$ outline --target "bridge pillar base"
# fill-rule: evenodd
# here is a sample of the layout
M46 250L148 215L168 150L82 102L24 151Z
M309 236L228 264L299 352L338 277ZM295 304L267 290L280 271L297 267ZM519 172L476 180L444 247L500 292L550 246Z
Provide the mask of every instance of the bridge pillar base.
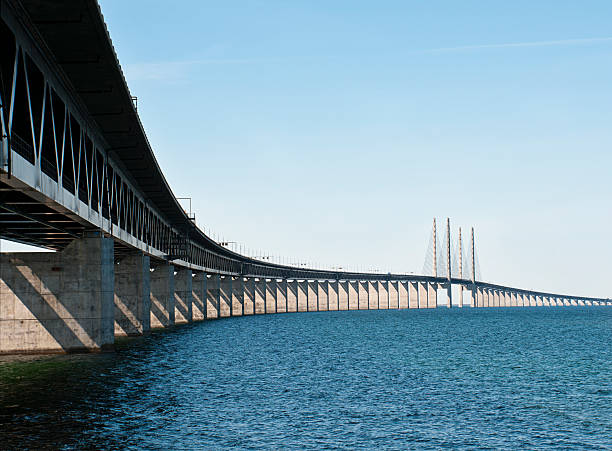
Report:
M115 311L114 332L116 336L138 336L150 331L150 257L139 252L126 256L114 265L114 297Z
M193 319L193 274L191 269L183 269L178 269L174 277L175 320L175 324L180 324L191 323Z
M192 283L192 321L200 321L207 318L207 277L205 272L198 272L193 276Z
M150 273L150 289L151 311L150 324L152 328L163 328L175 325L175 309L174 286L174 266L165 262L156 265L154 271Z
M42 353L93 352L112 349L114 342L114 307L113 298L114 284L113 241L96 235L74 240L63 252L5 253L0 256L0 354Z

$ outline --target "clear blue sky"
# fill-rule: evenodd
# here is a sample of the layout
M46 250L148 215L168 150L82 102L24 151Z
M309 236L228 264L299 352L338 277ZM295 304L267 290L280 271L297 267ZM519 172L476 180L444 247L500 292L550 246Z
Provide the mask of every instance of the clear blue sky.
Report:
M528 288L604 296L612 295L608 283L612 189L609 177L612 160L612 1L597 1L351 1L325 0L181 1L168 8L168 2L102 0L101 7L132 94L138 96L140 115L163 171L177 196L191 196L199 224L253 248L322 263L350 264L387 271L421 271L433 216L451 217L454 226L476 226L478 255L485 280Z

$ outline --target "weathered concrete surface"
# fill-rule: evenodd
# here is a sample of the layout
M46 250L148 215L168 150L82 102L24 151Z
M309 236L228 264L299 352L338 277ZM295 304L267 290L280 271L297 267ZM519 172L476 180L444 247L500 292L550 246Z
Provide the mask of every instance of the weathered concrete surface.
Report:
M379 295L378 288L378 282L373 282L369 281L368 283L367 281L368 291L368 304L367 308L370 309L378 309L378 299Z
M328 298L328 281L317 281L317 311L329 311Z
M266 313L266 280L262 278L260 279L255 279L255 314L262 314Z
M438 288L437 283L430 283L428 284L427 293L427 308L436 308L437 306L437 290Z
M244 315L251 315L255 313L255 278L247 278L244 283L244 292L243 296L244 310Z
M99 236L92 236L73 241L63 252L6 253L0 255L0 353L53 353L95 351L112 349L114 341L114 282L113 241Z
M217 274L212 274L208 276L206 285L207 293L207 318L219 318L220 298L220 276Z
M369 304L368 295L369 297L368 286L368 282L364 281L358 281L358 309L368 309Z
M287 313L288 304L287 300L288 284L286 279L277 280L277 313Z
M192 283L193 274L191 269L180 268L175 271L174 278L175 319L175 324L183 324L192 322L193 318L192 299L192 294L193 290Z
M340 281L338 288L338 310L349 310L349 281Z
M150 261L149 257L141 252L135 252L122 258L114 267L114 301L115 307L114 318L114 333L118 336L138 336L150 331Z
M408 300L410 309L418 309L419 307L419 283L417 282L409 282L408 284L409 298Z
M400 308L399 303L399 282L395 281L391 281L393 282L389 282L389 308L398 309Z
M221 276L220 285L220 318L232 316L232 288L233 283L231 276Z
M265 303L266 307L266 313L277 313L277 284L275 279L266 279Z
M193 321L200 321L206 319L206 312L205 308L206 304L206 284L207 280L206 273L202 272L195 272L192 281L192 317Z
M339 310L339 281L332 281L328 283L328 298L329 310L335 310L335 311Z
M318 310L318 281L314 280L308 281L307 288L307 301L308 311L313 312Z
M303 312L308 311L308 281L304 280L302 281L298 281L298 311Z
M428 284L425 282L418 282L418 307L419 309L428 307Z
M378 281L378 304L377 309L389 309L389 283L386 281Z
M298 310L297 298L298 294L298 280L292 280L288 282L287 292L287 296L288 312L297 312Z
M232 316L242 316L244 313L244 277L234 277L232 281L232 291L231 295L232 311Z
M349 281L348 286L348 294L349 310L359 310L359 288L360 284L356 281Z
M150 274L151 320L151 328L161 328L173 326L175 322L174 276L174 266L167 263L157 263Z

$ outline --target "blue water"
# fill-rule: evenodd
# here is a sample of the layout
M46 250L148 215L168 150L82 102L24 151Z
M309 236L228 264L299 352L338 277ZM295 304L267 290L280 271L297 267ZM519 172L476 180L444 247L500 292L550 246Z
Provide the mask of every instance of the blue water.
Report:
M0 448L62 449L210 449L233 448L270 449L306 448L389 449L483 449L612 449L612 307L539 308L370 311L286 314L236 318L200 323L121 342L113 354L0 359Z

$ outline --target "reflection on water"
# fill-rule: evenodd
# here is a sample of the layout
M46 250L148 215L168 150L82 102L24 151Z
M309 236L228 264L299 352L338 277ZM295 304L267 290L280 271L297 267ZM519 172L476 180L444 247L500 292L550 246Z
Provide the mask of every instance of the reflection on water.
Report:
M612 446L612 307L577 308L465 309L422 311L367 311L268 315L206 322L153 333L148 337L118 341L116 353L85 355L0 358L0 448L64 449L101 448L318 448L333 447L356 448L518 448L595 448Z

